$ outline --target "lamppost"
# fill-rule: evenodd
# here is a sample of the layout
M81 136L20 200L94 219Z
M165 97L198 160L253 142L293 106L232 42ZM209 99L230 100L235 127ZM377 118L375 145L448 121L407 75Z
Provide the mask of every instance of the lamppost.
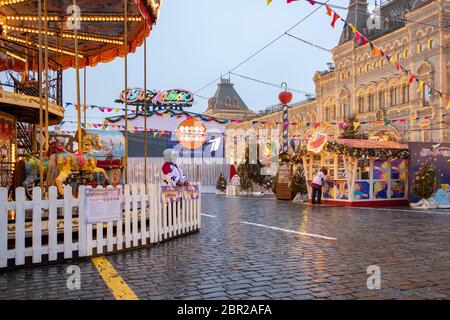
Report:
M288 136L289 121L288 110L288 105L292 100L292 93L288 91L287 82L282 82L281 87L285 89L279 95L279 100L283 105L283 122L282 120L283 126L283 136L282 134L283 140L282 151L283 155L288 153L288 143L289 145Z

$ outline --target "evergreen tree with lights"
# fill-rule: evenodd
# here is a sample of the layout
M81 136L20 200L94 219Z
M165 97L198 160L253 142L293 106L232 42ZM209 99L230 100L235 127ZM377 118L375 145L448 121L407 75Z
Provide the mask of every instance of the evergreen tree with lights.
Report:
M220 191L224 192L226 191L227 183L227 182L223 174L224 173L221 173L216 183L216 189Z
M292 200L299 193L303 195L307 193L307 189L306 180L304 174L304 173L301 167L298 168L300 169L295 170L295 171L291 178L289 185L291 192Z
M259 185L264 187L268 185L268 176L261 175L261 171L264 166L262 165L257 154L257 159L255 163L250 163L249 158L249 149L247 146L245 153L245 161L239 165L237 171L240 178L240 186L241 190L246 191L253 191L254 185Z
M439 183L436 174L435 168L427 160L420 166L419 170L415 174L413 182L412 192L423 199L427 199L431 197L437 190L439 186Z
M356 114L351 114L344 119L344 123L343 131L340 137L340 138L347 139L368 139L368 138L367 134L362 135L360 130L361 126L356 127L355 124L359 121Z

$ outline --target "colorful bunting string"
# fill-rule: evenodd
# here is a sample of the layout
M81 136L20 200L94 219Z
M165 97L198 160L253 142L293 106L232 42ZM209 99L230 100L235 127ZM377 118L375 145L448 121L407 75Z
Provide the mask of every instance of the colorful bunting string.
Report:
M350 27L351 31L355 34L355 38L358 45L363 45L370 44L371 50L374 56L378 57L379 56L383 57L399 71L409 75L409 79L408 84L411 85L415 80L418 84L418 92L422 92L425 85L427 88L427 93L430 95L435 95L440 97L449 101L448 108L450 108L450 95L436 88L428 81L424 81L420 79L418 75L414 74L409 70L401 65L400 63L390 56L380 48L376 47L366 36L356 29L356 27L344 19L340 17L340 15L332 9L332 8L325 4L326 14L332 18L331 26L334 28L337 21L339 20L344 23L343 29ZM317 3L314 1L307 0L311 5L315 5ZM292 3L293 1L288 0L287 3Z

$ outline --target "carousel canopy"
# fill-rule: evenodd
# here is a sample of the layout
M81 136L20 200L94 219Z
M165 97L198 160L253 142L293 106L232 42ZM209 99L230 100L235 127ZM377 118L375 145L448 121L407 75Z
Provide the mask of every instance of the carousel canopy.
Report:
M80 24L77 33L78 41L79 67L94 66L101 62L107 63L118 57L123 57L125 53L124 1L118 0L77 0L76 4L79 9L71 7L74 0L47 0L47 12L46 19L44 19L44 0L42 0L42 30L44 30L44 22L48 22L47 28L49 63L50 69L64 69L75 67L74 32L73 27L78 20ZM38 69L39 25L38 0L6 0L0 2L0 30L1 34L0 71L7 70L21 71ZM134 52L149 34L152 26L156 21L159 12L160 0L127 0L128 22L128 52ZM44 39L41 46L44 47Z
M39 122L39 108L40 110L39 98L11 92L1 91L0 89L0 112L4 112L12 115L20 122L31 123L35 124ZM49 102L49 125L55 125L61 122L64 117L64 109L60 106L54 103Z

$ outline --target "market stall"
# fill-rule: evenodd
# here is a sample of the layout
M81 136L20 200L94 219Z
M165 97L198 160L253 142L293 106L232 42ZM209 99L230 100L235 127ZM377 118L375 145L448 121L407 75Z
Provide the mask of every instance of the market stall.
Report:
M329 140L327 135L316 131L306 145L300 147L297 151L297 159L302 161L308 187L308 193L311 197L311 189L310 185L315 174L324 166L328 172L328 179L323 188L323 203L336 204L347 206L383 206L404 205L408 203L408 146L395 142L368 140L336 139Z

